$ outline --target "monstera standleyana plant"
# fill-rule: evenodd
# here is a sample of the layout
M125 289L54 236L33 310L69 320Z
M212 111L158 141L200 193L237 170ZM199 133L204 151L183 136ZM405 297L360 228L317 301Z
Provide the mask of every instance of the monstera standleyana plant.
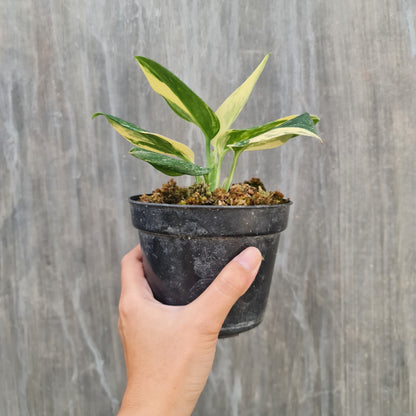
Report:
M154 91L161 95L176 114L186 120L197 125L205 135L206 149L206 166L202 167L194 163L194 152L187 146L177 141L143 129L136 125L109 114L95 113L92 118L102 114L118 133L135 146L128 153L139 159L146 161L162 172L170 176L190 175L195 177L197 182L205 181L212 191L221 186L226 190L230 187L239 157L243 151L271 149L282 145L292 138L300 135L314 137L321 141L314 127L320 118L308 114L292 115L259 126L241 130L229 129L243 108L268 59L268 54L246 81L231 94L215 112L197 95L177 77L161 65L148 58L137 55L136 59ZM229 175L221 182L221 167L225 156L230 150L234 154Z

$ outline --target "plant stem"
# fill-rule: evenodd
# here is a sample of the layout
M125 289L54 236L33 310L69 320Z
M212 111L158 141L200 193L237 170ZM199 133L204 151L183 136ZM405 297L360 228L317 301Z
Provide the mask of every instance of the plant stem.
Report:
M210 159L212 167L211 171L209 172L207 181L206 181L211 191L215 189L215 182L216 174L218 166L217 161L217 154L215 150L211 152L210 153Z
M220 185L220 178L222 163L226 153L227 153L228 150L224 152L219 154L218 161L216 168L215 176L214 181L214 189L218 188Z
M212 168L212 164L211 149L210 141L206 136L206 164L208 168Z
M212 178L214 173L213 171L215 168L215 159L213 164L213 160L211 152L211 147L210 140L206 135L206 165L207 167L212 169L210 173L204 175L205 182L211 189Z
M234 154L230 171L227 181L225 185L225 190L228 191L231 185L235 171L237 162L239 157L242 152L242 150L234 150L233 148Z

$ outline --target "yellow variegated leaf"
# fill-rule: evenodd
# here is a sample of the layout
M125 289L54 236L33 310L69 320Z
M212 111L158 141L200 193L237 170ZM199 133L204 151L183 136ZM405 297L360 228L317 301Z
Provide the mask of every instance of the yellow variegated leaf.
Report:
M274 129L257 137L248 140L248 145L244 146L244 150L248 151L272 149L273 148L278 147L284 144L290 139L297 136L307 136L316 138L322 142L322 139L318 135L311 132L307 130L300 128L289 127L284 129Z
M265 66L270 54L268 54L253 72L240 87L237 88L223 103L216 112L216 114L220 122L220 129L213 141L214 146L217 140L221 140L221 137L226 130L228 130L231 125L235 120L245 105L257 81ZM221 147L221 144L217 145Z
M144 57L139 56L135 57L153 90L162 96L167 102L173 111L181 117L188 121L193 123L200 127L208 140L211 140L218 132L220 125L218 118L208 105L185 84L171 72L156 62Z
M136 146L159 153L176 156L182 159L190 162L194 162L194 153L188 146L159 134L149 132L144 130L133 124L114 116L103 113L97 113L92 116L94 117L101 115L105 116L108 121L115 130L123 137L131 143Z
M240 134L236 131L230 133L227 145L235 151L250 150L262 150L274 148L280 146L285 143L290 139L299 135L313 137L322 142L313 125L320 120L315 116L310 116L307 112L299 116L289 116L287 121L280 124L273 128L269 128L275 122L269 123L266 125L244 131L240 131ZM239 136L242 140L237 141Z
M319 118L317 116L305 114L301 115L293 115L281 118L277 120L267 123L263 125L242 130L228 130L223 136L224 143L224 147L223 152L230 148L230 145L250 139L254 137L257 137L275 128L288 122L294 119L296 124L299 120L295 120L298 118L305 121L305 117L311 119L313 123L312 126L318 122L319 122ZM310 120L306 120L308 124L306 126L310 124ZM305 128L305 125L301 126Z

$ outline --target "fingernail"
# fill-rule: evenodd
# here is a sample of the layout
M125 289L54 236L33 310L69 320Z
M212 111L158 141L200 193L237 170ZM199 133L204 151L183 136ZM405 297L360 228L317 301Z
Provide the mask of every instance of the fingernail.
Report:
M260 251L254 247L249 247L240 253L235 259L238 263L242 265L247 271L253 274L257 272L261 262L262 258Z

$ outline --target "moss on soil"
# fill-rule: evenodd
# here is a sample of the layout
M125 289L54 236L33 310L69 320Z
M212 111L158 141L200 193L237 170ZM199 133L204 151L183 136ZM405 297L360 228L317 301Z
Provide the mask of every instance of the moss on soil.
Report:
M280 191L266 191L262 182L257 178L250 179L252 180L232 185L227 193L222 187L211 191L205 183L194 184L188 187L179 187L173 179L163 185L160 189L156 189L151 195L141 195L140 201L145 202L169 204L190 205L208 205L231 206L273 205L280 204L289 202Z

